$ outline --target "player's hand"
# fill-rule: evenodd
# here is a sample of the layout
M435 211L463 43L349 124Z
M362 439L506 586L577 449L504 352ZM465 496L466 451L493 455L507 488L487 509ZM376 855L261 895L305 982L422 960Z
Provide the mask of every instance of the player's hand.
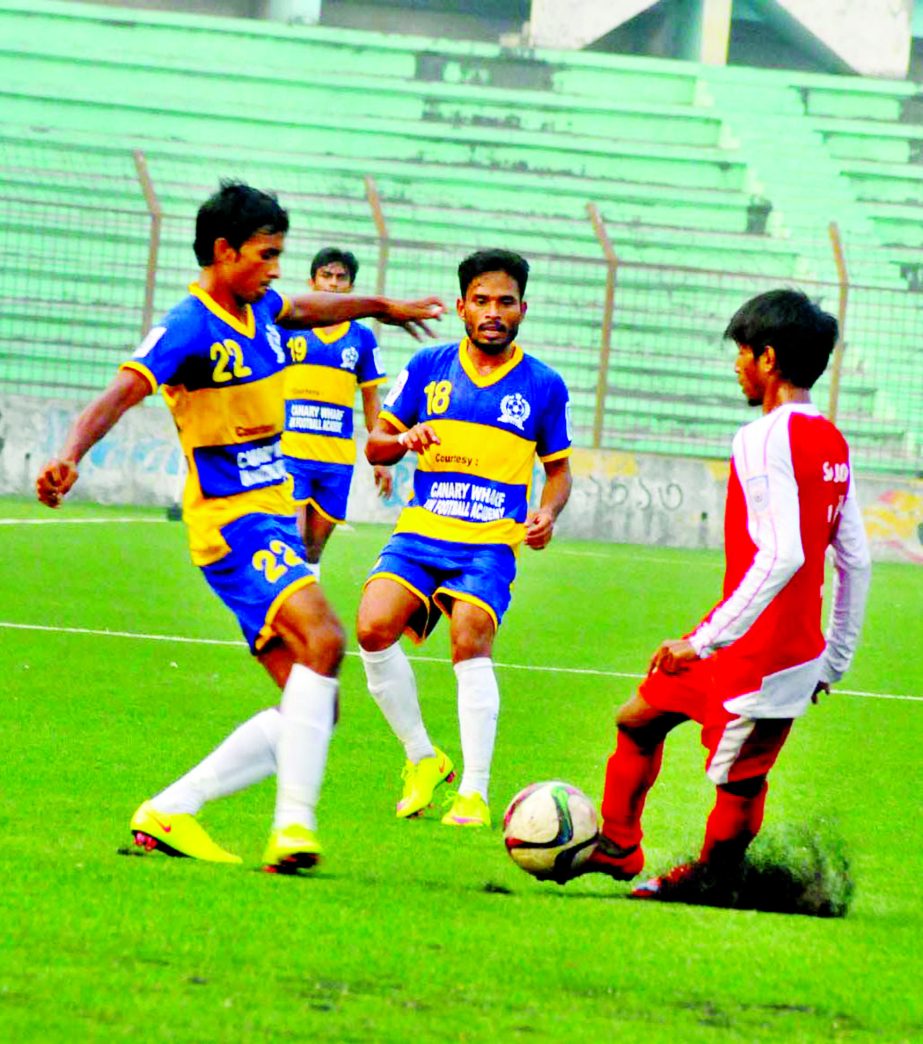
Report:
M415 339L419 341L423 340L422 333L433 340L437 335L427 324L428 320L439 320L445 312L445 305L438 297L429 297L420 300L408 301L387 300L383 309L377 317L383 324L401 326Z
M819 696L821 692L829 695L831 690L829 682L822 681L818 681L811 698L811 702L816 705L819 701Z
M373 476L379 497L386 499L391 495L393 488L393 476L390 468L382 465L375 465L373 468Z
M397 442L405 449L420 454L429 446L441 444L437 434L429 424L421 423L414 426L396 437Z
M40 502L51 508L57 508L64 497L74 485L78 477L78 469L75 461L54 459L44 466L36 479L36 493Z
M544 549L550 542L552 538L554 525L554 517L548 508L540 508L527 514L525 543L531 548L538 550Z
M686 638L678 640L667 640L663 642L652 657L648 670L649 675L660 669L667 674L676 674L687 668L691 663L700 658L691 643Z

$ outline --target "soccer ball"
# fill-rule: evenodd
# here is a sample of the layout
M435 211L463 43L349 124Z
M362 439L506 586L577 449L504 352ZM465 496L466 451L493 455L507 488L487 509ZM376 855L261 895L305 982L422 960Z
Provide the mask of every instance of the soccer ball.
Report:
M521 791L512 799L504 814L503 825L505 845L510 856L519 867L540 880L564 880L590 856L598 836L598 825L596 809L590 799L576 787L561 781L547 781L532 784Z

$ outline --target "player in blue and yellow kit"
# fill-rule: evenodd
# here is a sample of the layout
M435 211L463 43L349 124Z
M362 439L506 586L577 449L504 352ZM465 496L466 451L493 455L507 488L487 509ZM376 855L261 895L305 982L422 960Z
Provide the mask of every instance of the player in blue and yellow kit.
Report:
M293 479L293 494L298 510L298 521L309 566L319 578L321 554L335 526L345 521L348 497L355 463L356 447L353 431L353 403L357 386L361 392L366 428L372 430L380 409L378 386L386 379L375 337L370 328L357 322L344 322L331 327L285 331L283 341L288 363L285 384L286 412L282 444L286 467ZM311 290L351 294L359 265L353 253L328 246L317 253L310 264ZM381 496L389 496L393 484L389 468L374 465L374 480Z
M459 790L441 822L458 826L489 826L488 786L500 696L491 658L494 637L509 603L519 543L541 550L551 540L554 522L570 495L568 392L560 375L523 351L514 340L526 310L527 261L510 251L492 250L474 253L459 265L460 296L456 307L467 334L461 342L420 351L397 378L366 448L371 463L394 463L409 450L418 453L413 495L366 583L358 614L358 636L369 689L405 749L404 789L396 811L400 819L418 815L430 802L436 787L454 774L451 760L431 743L421 716L412 669L397 640L405 632L421 642L443 613L449 617L452 654L458 689L458 710L464 770ZM544 467L546 478L538 510L529 511L529 497L536 454Z
M252 651L282 690L281 704L246 721L195 768L137 809L130 826L138 845L215 862L241 862L215 843L193 817L206 801L235 792L276 772L278 787L273 827L263 860L266 868L290 873L316 864L321 850L315 834L315 810L336 713L339 667L345 645L341 626L301 556L290 487L281 452L285 359L276 322L315 326L369 315L414 330L442 310L438 301L403 302L315 293L287 300L269 288L277 276L289 218L275 198L238 183L227 183L198 210L194 250L203 270L188 294L148 335L105 392L79 414L58 456L43 468L36 482L40 501L55 508L78 479L77 463L126 411L161 386L175 422L188 467L184 506L192 557L215 592L235 614Z

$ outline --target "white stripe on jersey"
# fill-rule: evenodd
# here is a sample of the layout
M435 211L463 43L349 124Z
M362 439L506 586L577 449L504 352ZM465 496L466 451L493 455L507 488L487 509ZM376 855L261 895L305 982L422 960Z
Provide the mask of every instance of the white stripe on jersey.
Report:
M782 406L740 429L733 440L733 455L736 473L747 500L748 532L757 550L751 565L738 587L693 634L689 640L700 656L730 644L747 632L755 621L805 562L801 538L798 490L792 461L788 422L792 411L797 408L816 416L816 407Z
M728 783L730 771L744 744L750 736L755 726L754 721L744 717L739 717L732 720L726 725L710 763L706 774L711 781L717 785Z
M822 656L764 676L759 690L731 698L723 703L727 711L754 719L767 718L796 718L805 715L821 672Z

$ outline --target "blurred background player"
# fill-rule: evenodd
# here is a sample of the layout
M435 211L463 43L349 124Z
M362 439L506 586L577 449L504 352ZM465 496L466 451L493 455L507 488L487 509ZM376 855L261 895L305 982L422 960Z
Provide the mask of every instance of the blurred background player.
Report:
M398 641L403 632L422 642L443 613L449 617L452 659L457 679L458 711L464 770L459 789L441 822L457 826L490 826L488 787L500 697L491 657L495 635L508 604L520 542L539 550L551 541L555 520L567 502L571 487L567 388L558 373L524 352L514 341L526 312L525 291L529 267L521 256L501 249L475 252L460 264L457 312L467 331L463 341L419 351L397 378L366 446L371 463L395 463L409 450L418 454L412 497L367 581L358 611L358 636L369 689L406 751L403 794L397 805L397 817L413 817L431 803L435 788L453 775L452 760L433 746L422 719L412 669ZM539 509L529 512L528 504L536 453L543 464L546 478Z
M293 871L315 864L321 851L315 832L315 810L337 708L337 677L344 646L342 628L303 559L281 447L285 358L276 321L317 326L370 315L414 332L443 309L436 299L407 303L332 294L307 294L288 301L269 287L277 277L289 218L275 198L243 184L226 182L198 211L194 248L202 271L187 296L154 328L104 392L79 415L58 456L44 467L37 478L38 498L55 508L77 480L79 461L127 411L160 386L173 415L188 466L184 510L192 556L214 591L237 617L251 650L282 690L281 706L263 711L243 724L200 764L139 808L130 822L137 844L214 862L240 862L239 858L216 845L194 818L206 801L233 793L276 772L278 785L273 827L263 860L267 869Z
M750 299L732 318L724 335L738 344L735 372L749 405L761 407L763 416L742 428L734 438L725 519L726 567L722 600L687 637L662 642L636 695L619 710L617 746L608 763L602 807L602 839L583 871L595 870L619 879L632 879L643 868L641 817L647 792L658 777L666 734L690 718L701 725L708 777L717 789L698 862L683 865L634 889L635 898L680 899L699 883L733 876L762 823L769 773L795 720L848 669L858 640L870 577L870 561L845 439L811 402L809 390L824 371L837 339L837 321L796 290L775 290ZM825 645L821 622L825 554L832 546L835 565L834 605Z
M298 510L298 523L304 542L308 565L319 578L321 554L336 524L344 523L356 452L353 430L353 403L357 385L361 392L366 428L371 432L381 407L378 386L386 379L374 334L367 326L351 320L333 326L289 331L283 335L289 364L285 379L286 410L282 446L286 467L293 479L293 494ZM353 253L329 247L318 252L311 262L309 286L315 291L347 294L352 292L359 265ZM373 477L380 495L387 498L393 485L389 468L375 464Z

